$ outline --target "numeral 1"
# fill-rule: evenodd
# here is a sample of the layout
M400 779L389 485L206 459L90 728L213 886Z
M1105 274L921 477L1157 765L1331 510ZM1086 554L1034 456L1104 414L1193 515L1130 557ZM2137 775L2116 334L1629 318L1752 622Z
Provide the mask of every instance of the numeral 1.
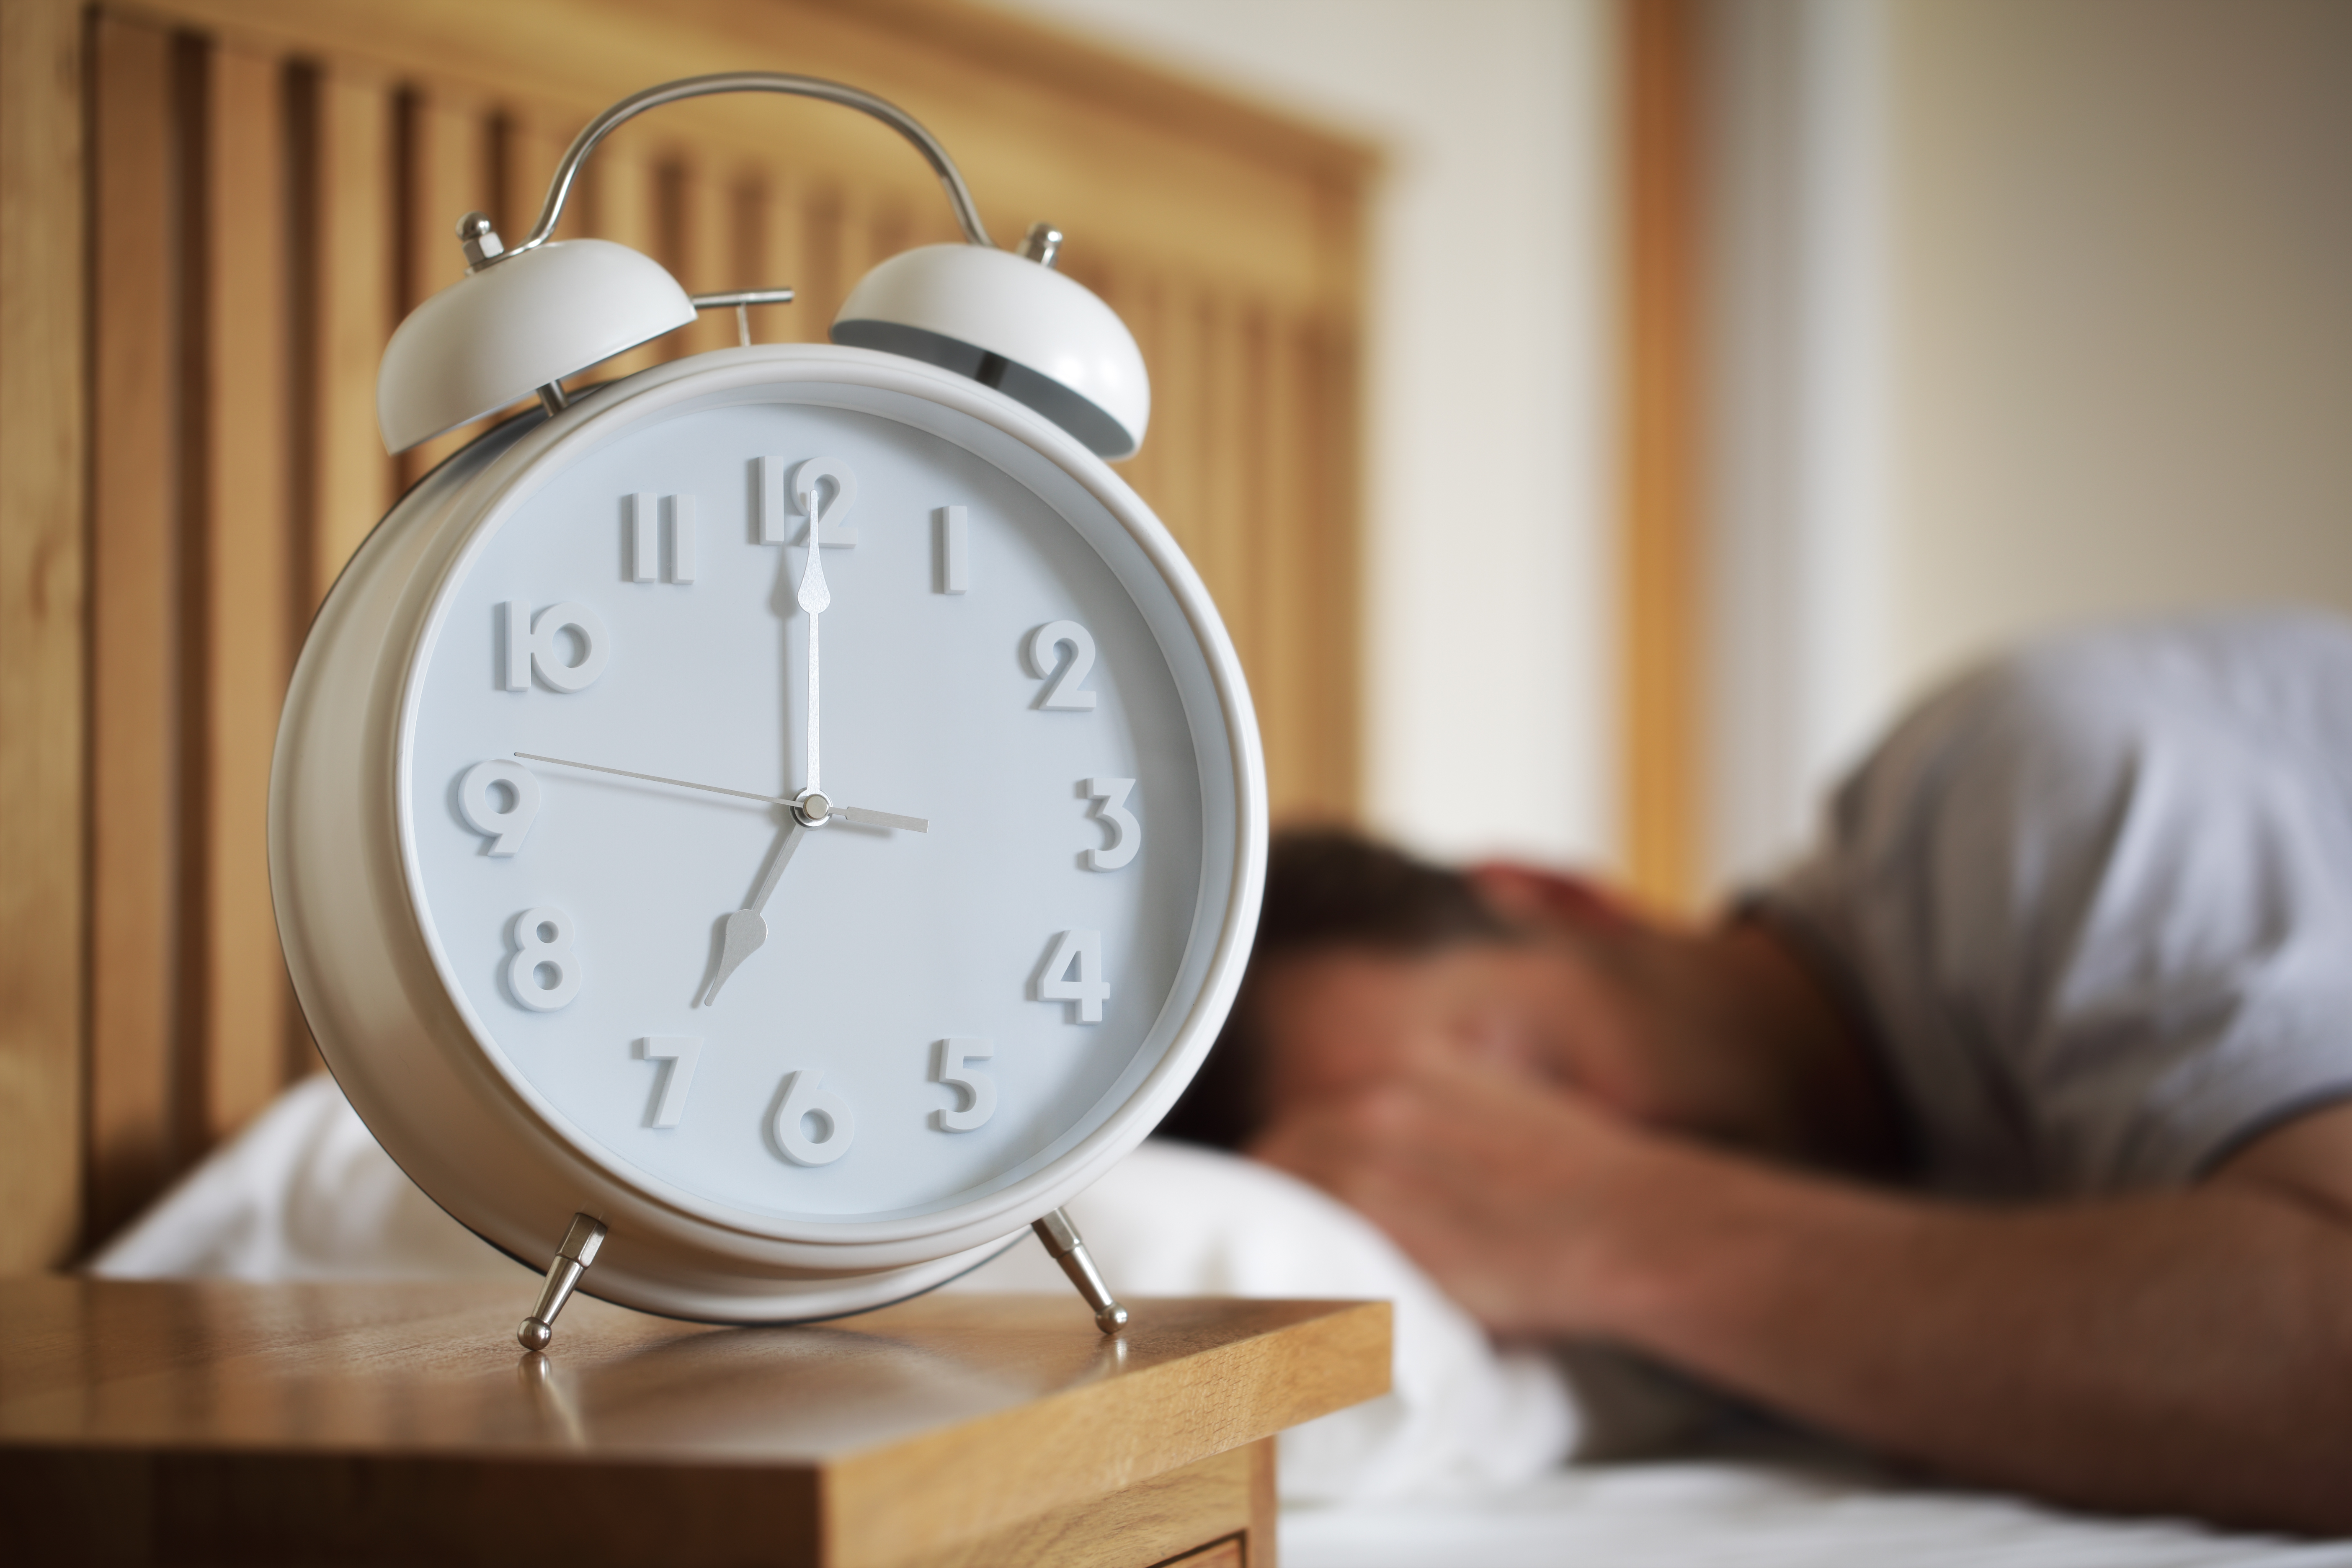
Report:
M1059 932L1041 971L1036 990L1037 999L1076 1004L1076 1023L1097 1023L1102 1020L1104 1005L1111 994L1102 958L1102 940L1100 931L1077 929Z
M696 568L696 501L692 493L658 498L652 493L639 492L625 498L631 560L631 581L650 584L661 580L659 512L667 510L670 541L670 583L685 585L694 583Z
M586 605L568 601L547 606L533 616L527 601L517 599L503 604L504 655L503 684L507 691L528 691L533 675L554 690L570 693L583 689L600 676L611 652L611 637L600 616ZM582 655L577 663L566 663L559 638L568 629L577 640Z
M949 506L937 510L938 550L938 592L956 596L969 592L970 553L968 511L964 506Z

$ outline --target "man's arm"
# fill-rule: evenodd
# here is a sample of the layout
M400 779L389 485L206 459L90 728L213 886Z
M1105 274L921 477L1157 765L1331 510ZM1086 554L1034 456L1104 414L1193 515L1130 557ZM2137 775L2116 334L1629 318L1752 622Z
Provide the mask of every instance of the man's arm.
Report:
M1321 1185L1370 1215L1498 1331L1601 1337L1636 1346L1825 1427L1958 1476L2093 1508L2194 1513L2220 1521L2323 1532L2352 1528L2352 1105L2310 1115L2263 1139L2196 1189L2125 1200L2004 1209L1922 1201L1781 1169L1628 1126L1574 1099L1466 1070L1380 1089L1275 1129L1255 1152Z

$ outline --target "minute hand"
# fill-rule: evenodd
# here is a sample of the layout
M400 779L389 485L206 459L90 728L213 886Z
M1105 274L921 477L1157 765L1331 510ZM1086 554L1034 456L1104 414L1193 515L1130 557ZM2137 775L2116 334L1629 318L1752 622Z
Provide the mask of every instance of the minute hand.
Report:
M767 804L793 807L797 813L805 813L807 808L800 799L767 795L551 756L517 752L512 754L517 758L665 784ZM820 821L837 816L854 824L917 832L928 832L928 819L825 802L825 811Z

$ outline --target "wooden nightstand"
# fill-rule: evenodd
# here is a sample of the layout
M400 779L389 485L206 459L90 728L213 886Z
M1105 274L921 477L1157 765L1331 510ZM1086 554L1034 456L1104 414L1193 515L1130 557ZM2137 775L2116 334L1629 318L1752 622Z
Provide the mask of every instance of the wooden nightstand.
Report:
M31 1279L0 1283L0 1549L11 1562L160 1563L808 1564L819 1568L937 1568L1006 1564L1265 1568L1274 1561L1274 1434L1388 1388L1391 1317L1386 1303L1140 1300L1126 1333L1103 1340L1076 1298L940 1295L814 1328L724 1329L651 1318L582 1298L568 1310L552 1354L520 1357L510 1340L518 1290L475 1285L269 1286Z

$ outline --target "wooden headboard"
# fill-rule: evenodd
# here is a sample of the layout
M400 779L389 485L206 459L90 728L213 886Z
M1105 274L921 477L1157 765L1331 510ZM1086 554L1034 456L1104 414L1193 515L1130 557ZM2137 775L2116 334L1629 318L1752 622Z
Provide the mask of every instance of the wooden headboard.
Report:
M511 237L527 229L561 147L595 109L647 82L715 69L774 68L848 79L907 106L955 153L1000 240L1045 217L1068 230L1065 268L1108 298L1138 333L1155 382L1150 439L1125 472L1192 554L1228 619L1259 703L1277 814L1350 816L1357 771L1357 387L1366 150L975 6L934 0L167 0L116 5L7 0L0 51L0 155L5 173L0 416L0 1269L53 1267L104 1236L315 1059L286 982L270 910L263 841L267 774L279 700L307 621L349 552L401 489L464 437L387 460L372 416L376 358L400 316L463 269L453 221L479 206ZM755 312L760 340L819 339L845 289L884 255L955 233L930 173L887 129L818 104L739 99L677 106L627 129L597 156L577 226L655 254L692 290L790 284L800 301ZM732 320L710 319L628 357L622 369L730 341Z

